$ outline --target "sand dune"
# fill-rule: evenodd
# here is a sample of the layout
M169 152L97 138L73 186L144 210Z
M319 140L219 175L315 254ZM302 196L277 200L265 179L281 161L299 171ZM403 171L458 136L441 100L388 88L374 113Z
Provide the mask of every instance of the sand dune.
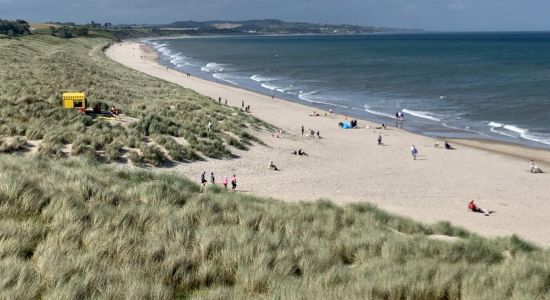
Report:
M528 172L530 157L536 158L543 169L550 171L550 152L522 147L475 141L460 141L455 152L434 147L434 139L393 128L385 130L375 129L375 124L359 120L359 129L343 130L336 126L343 116L310 117L309 113L315 109L241 89L186 76L156 63L139 43L120 43L110 47L105 53L112 59L131 68L180 85L216 99L227 99L229 105L240 108L242 100L252 108L252 114L284 130L284 138L272 137L271 132L258 135L268 146L254 146L248 151L235 151L241 158L230 160L210 160L189 164L180 164L171 169L197 180L202 171L214 172L219 182L226 175L238 174L240 192L293 201L327 198L339 203L363 201L372 203L388 211L426 222L446 221L487 236L498 236L515 234L544 246L550 245L550 174L532 174ZM476 200L480 206L497 212L490 216L468 212L466 205L470 199ZM301 135L300 128L320 130L321 139ZM419 149L419 157L415 162L408 150L413 143ZM309 153L306 157L291 155L290 150L300 148ZM271 171L267 167L271 159L282 171ZM384 146L378 146L376 140L379 134L383 137Z

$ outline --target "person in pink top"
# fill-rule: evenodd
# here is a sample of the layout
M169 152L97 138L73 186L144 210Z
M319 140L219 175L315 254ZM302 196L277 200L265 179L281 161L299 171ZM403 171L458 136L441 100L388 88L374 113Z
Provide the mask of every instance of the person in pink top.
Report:
M228 177L226 176L225 175L222 182L226 190L227 190L228 181Z

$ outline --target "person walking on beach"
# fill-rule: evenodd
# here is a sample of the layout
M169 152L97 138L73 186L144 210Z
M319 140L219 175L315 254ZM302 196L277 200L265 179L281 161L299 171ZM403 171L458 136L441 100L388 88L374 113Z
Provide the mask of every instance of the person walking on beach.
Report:
M200 178L201 183L203 186L203 187L205 186L207 182L205 172L203 171Z
M226 176L225 175L222 182L223 184L225 189L227 190L228 181L228 177Z
M211 172L210 177L210 181L212 185L215 185L215 177L213 172Z
M414 160L416 160L416 157L418 153L417 147L416 149L415 145L412 145L411 148L411 153L413 157Z
M304 135L304 127L302 124L301 129L301 134Z
M235 174L234 174L231 181L232 189L234 192L237 186L237 179Z
M378 145L381 146L382 144L382 137L383 136L379 135L377 141L378 141Z

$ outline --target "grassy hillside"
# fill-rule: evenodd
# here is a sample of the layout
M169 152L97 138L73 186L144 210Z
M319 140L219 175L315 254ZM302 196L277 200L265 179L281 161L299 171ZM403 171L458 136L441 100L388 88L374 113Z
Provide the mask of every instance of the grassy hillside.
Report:
M487 240L443 223L427 226L389 215L367 205L336 206L326 201L314 203L285 203L228 192L212 187L202 193L199 186L178 176L134 171L124 171L82 162L66 160L53 162L2 155L0 161L0 299L168 299L175 298L240 299L254 297L282 299L540 299L550 296L550 252L536 249L516 238ZM455 242L440 241L428 238L433 234L455 235L461 238Z
M64 149L72 148L69 154L86 156L91 159L118 161L130 157L135 163L145 163L159 166L175 161L185 162L196 160L202 157L221 158L231 157L231 147L245 149L254 141L259 142L249 132L266 128L266 124L245 114L199 95L191 91L128 69L107 59L101 50L111 41L99 38L62 39L43 35L37 35L16 39L0 39L0 132L0 136L18 136L39 141L38 155L54 158L64 157ZM102 102L109 106L114 105L121 108L125 114L134 118L126 122L110 122L62 109L60 102L64 91L84 91L92 103ZM213 130L206 130L209 122L214 123Z
M550 298L550 251L539 249L515 237L489 240L447 224L424 225L388 214L368 205L337 206L327 201L312 203L286 203L210 187L204 191L196 184L177 175L114 168L102 162L130 159L148 164L188 161L202 157L230 157L232 147L246 147L256 140L251 133L269 127L260 121L187 90L124 68L107 60L100 51L110 41L101 39L60 39L45 35L0 41L0 164L0 299L239 299L250 298L295 299L540 299ZM60 93L66 90L84 90L92 100L116 105L133 118L131 122L112 123L62 109L59 104ZM35 143L39 149L35 155L25 154ZM208 119L215 123L214 130L206 131ZM89 159L60 159L71 154Z

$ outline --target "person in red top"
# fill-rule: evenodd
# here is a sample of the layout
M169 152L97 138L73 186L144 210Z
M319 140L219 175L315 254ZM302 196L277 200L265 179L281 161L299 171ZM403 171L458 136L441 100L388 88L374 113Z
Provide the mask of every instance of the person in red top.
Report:
M469 209L473 212L483 213L487 216L489 216L490 212L487 210L483 209L479 207L475 204L474 200L471 200L468 204L468 209Z

